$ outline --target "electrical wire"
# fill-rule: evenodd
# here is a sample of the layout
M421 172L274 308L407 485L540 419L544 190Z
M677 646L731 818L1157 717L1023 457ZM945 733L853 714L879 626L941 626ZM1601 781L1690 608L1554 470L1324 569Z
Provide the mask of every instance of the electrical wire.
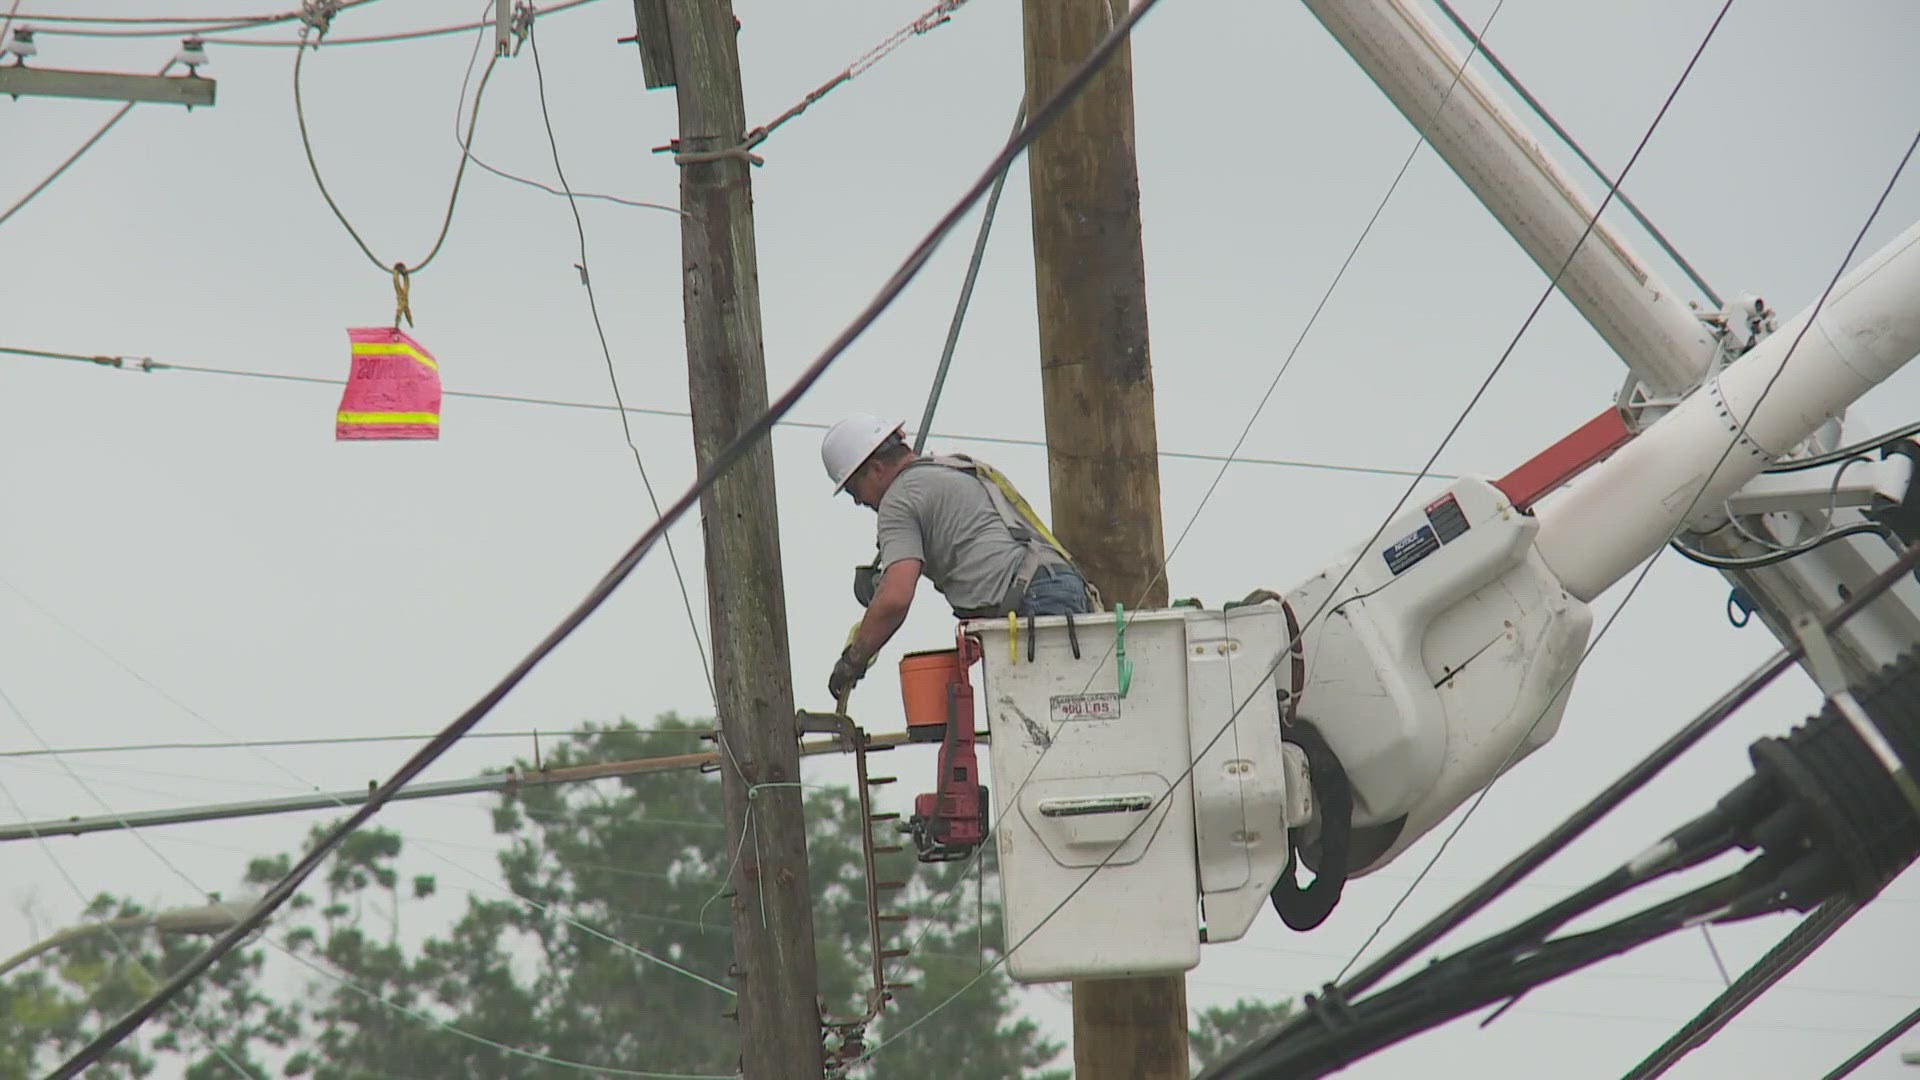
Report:
M1823 453L1787 461L1777 462L1766 469L1767 473L1784 473L1813 469L1859 456L1873 450L1882 449L1894 443L1920 434L1920 423L1912 423L1863 441Z
M296 11L266 16L234 16L218 19L182 19L178 20L33 16L34 20L58 23L118 23L134 25L145 23L191 23L191 26L171 25L156 29L87 29L57 25L37 30L39 34L67 36L123 38L193 36L226 31L256 29L267 26L309 20L311 14L304 9ZM335 0L327 17L372 3L377 0Z
M769 122L746 132L739 147L740 151L747 151L765 141L773 131L798 116L841 85L850 81L873 67L913 37L922 35L951 21L952 14L964 5L968 0L936 0L935 5L892 34Z
M1400 945L1340 986L1341 992L1349 996L1360 992L1396 967L1410 960L1414 954L1431 944L1455 925L1502 893L1511 882L1531 870L1531 866L1516 870L1532 859L1533 853L1540 850L1541 845L1536 845L1529 853L1512 862L1487 880L1487 884L1476 889L1465 898L1457 902L1440 915L1431 920ZM1678 523L1674 531L1676 535L1693 512L1710 479L1715 475L1744 436L1752 417L1764 402L1808 331L1812 326L1862 243L1912 156L1916 146L1920 146L1920 132L1917 132L1880 194L1869 214L1849 246L1844 256L1790 344L1779 366L1758 395L1753 408L1749 411L1713 468L1708 470L1685 510L1676 517ZM1628 591L1600 631L1589 644L1583 654L1582 663L1589 656L1642 585L1659 557L1658 550L1643 565ZM1898 576L1890 576L1891 569L1903 566L1910 570L1920 559L1920 546L1911 549L1886 572L1876 576L1871 583L1874 597L1891 586ZM1469 809L1443 841L1440 848L1427 865L1428 869L1436 862L1447 846L1485 799L1492 787L1491 783L1479 793ZM1555 851L1592 823L1586 820L1569 834L1562 834L1568 827L1583 818L1587 811L1583 810L1548 838L1565 836L1547 852ZM1859 594L1843 603L1838 611L1848 618L1859 609L1860 598L1868 593L1864 588ZM1801 646L1797 643L1783 652L1782 657L1796 659L1803 655ZM1654 758L1649 758L1642 766L1663 755L1681 736L1677 736L1655 752ZM1587 805L1591 808L1599 802L1612 796L1621 785L1617 783L1593 802ZM1717 15L1713 25L1717 28L1732 3L1728 0ZM1560 689L1560 693L1564 693L1573 676L1569 675ZM1707 40L1711 41L1712 33L1711 29L1700 47L1703 52ZM1779 668L1784 668L1789 659L1778 659ZM1644 782L1644 777L1626 790L1632 790ZM1696 51L1694 61L1690 61L1688 68L1689 72L1701 51ZM1763 686L1765 681L1769 681L1774 676L1770 674L1758 684ZM1356 961L1367 946L1363 945L1362 949L1355 954ZM1394 911L1406 901L1403 895L1401 902L1396 904ZM1710 727L1718 723L1716 719L1704 726ZM1369 944L1380 931L1376 929L1375 934L1368 939ZM1741 683L1741 687L1747 687L1750 681ZM1664 761L1653 772L1664 767ZM1622 798L1626 792L1620 791L1618 796ZM1345 968L1338 978L1344 978ZM1541 855L1539 861L1544 861L1545 855ZM1418 885L1420 879L1416 879L1414 886ZM1623 180L1627 170L1622 171ZM1667 102L1673 100L1671 94ZM1757 690L1757 684L1751 688ZM1495 884L1503 881L1507 884ZM1684 73L1681 82L1685 81Z
M571 1061L510 1047L394 1003L360 986L356 982L313 968L366 997L414 1019L434 1023L447 1032L515 1056L550 1064L603 1074L673 1080L727 1080L731 1078L626 1070ZM562 922L667 969L730 995L736 991L647 951L628 944L563 914L558 917ZM196 883L186 872L157 848L141 830L127 826L133 838L178 878L210 901L213 895ZM36 742L46 749L49 745L4 689L0 689L0 701ZM118 814L111 805L66 763L55 758L73 782L89 795L110 817ZM439 855L435 855L475 877L543 911L548 910L531 900ZM78 1075L72 1060L51 1075L55 1079ZM306 964L296 952L269 939L267 943L286 956ZM226 1055L209 1036L218 1054L244 1076L250 1076ZM46 839L37 832L34 837L44 845Z
M327 37L325 44L333 47L355 45L384 44L458 34L481 27L494 25L490 19L480 21L413 30L349 37ZM228 37L204 37L204 42L245 47L300 48L308 44L300 40L270 40ZM551 15L597 1L595 0L565 0L542 8L534 8L533 13L536 17Z
M234 1073L249 1080L255 1080L252 1074L230 1056L199 1017L183 1003L173 1002L173 1010L202 1032L209 1047ZM45 836L36 832L34 838L56 870L57 874L65 880L84 907L90 899L53 851ZM126 962L150 981L156 981L151 973L128 946L117 929L107 926L107 935ZM0 701L35 741L44 743L39 733L4 689L0 689ZM4 783L0 783L0 790L22 820L28 820L23 806ZM195 886L196 891L211 902L211 896ZM76 783L86 790L86 783L73 775Z
M1670 542L1670 547L1689 561L1713 568L1727 570L1749 570L1772 566L1812 551L1834 541L1857 535L1871 534L1886 538L1889 530L1877 523L1865 522L1831 529L1803 543L1790 547L1783 547L1763 555L1739 557L1726 557L1711 555L1689 547L1677 539Z
M400 262L386 264L374 253L348 219L328 190L318 167L305 118L301 87L301 71L307 50L303 48L297 53L293 69L293 98L298 129L313 179L329 208L368 259L383 272L390 271L396 275L396 288L405 275L424 270L441 250L449 232L469 157L463 153L453 181L443 222L437 238L425 257L411 264ZM475 93L474 104L464 145L471 144L485 90L499 58L497 54L489 60Z
M1534 112L1593 173L1603 184L1612 185L1613 181L1600 166L1513 73L1458 14L1446 0L1436 0L1437 5L1453 26L1473 44L1488 63ZM1620 203L1647 232L1716 309L1724 307L1721 298L1666 237L1625 193L1621 192L1618 197Z
M334 849L475 725L597 609L637 566L667 528L687 512L707 489L752 449L898 296L926 264L942 240L987 191L995 175L1023 151L1076 98L1158 0L1137 0L1093 51L1034 112L1024 129L1001 150L960 198L915 246L876 295L802 372L797 380L716 454L688 490L668 508L662 518L644 532L570 613L472 706L460 714L430 744L414 754L351 815L318 840L266 893L249 913L141 1003L63 1065L53 1080L67 1080L98 1059L267 920Z
M61 176L129 113L137 102L128 102L115 111L103 124L50 173L4 211L0 213L0 226L2 226ZM177 60L169 60L156 74L163 77L172 69Z
M363 744L422 741L433 737L433 733L412 734L192 742L186 741L57 747L48 750L30 749L0 751L0 760L55 755L71 756L107 753L144 753L158 751L191 751ZM543 731L531 730L471 733L470 739L536 739L543 734L553 737L567 737L572 733L562 729ZM637 728L637 733L696 736L704 734L696 730Z
M676 206L599 193L557 189L540 181L513 173L495 166L478 156L461 135L461 122L464 117L467 88L477 61L480 47L486 37L484 30L494 24L489 20L481 20L482 33L476 35L474 47L465 70L454 119L454 136L456 143L475 165L496 176L555 196L573 199L595 199L633 208L652 209L670 212L685 217L687 213ZM533 21L529 20L526 25L530 34Z
M740 1080L739 1074L691 1074L636 1070L569 1060L505 1044L455 1026L429 1014L392 1001L349 977L336 973L279 943L266 939L269 946L303 966L372 1002L413 1020L439 1028L449 1034L485 1047L507 1056L596 1075L639 1078L637 1080ZM58 1072L48 1080L66 1080L67 1074Z
M1789 345L1780 365L1762 389L1752 409L1748 413L1712 468L1708 470L1685 510L1676 519L1677 523L1669 536L1669 542L1676 538L1693 512L1712 477L1716 475L1721 467L1744 436L1752 417L1767 398L1802 340L1853 257L1911 156L1914 147L1910 146L1849 248L1795 338ZM1445 835L1437 849L1415 881L1354 955L1353 959L1336 977L1336 982L1345 978L1346 973L1383 930L1386 925L1418 886L1426 871L1435 865L1468 822L1487 798L1495 784L1491 782L1481 789L1451 830ZM1660 551L1656 551L1642 566L1623 598L1583 651L1580 664L1563 680L1555 699L1565 692L1577 672L1602 641L1644 583L1658 559ZM1731 0L1727 0L1717 15L1712 27L1689 63L1686 72L1690 72L1731 6ZM1501 768L1495 771L1496 780L1512 762L1520 747L1547 714L1551 707L1540 714L1508 755ZM1354 983L1369 983L1382 975L1380 961L1355 978ZM1666 101L1670 105L1679 88L1687 79L1684 71L1679 82ZM1351 984L1342 984L1341 991L1350 995L1359 991ZM1632 165L1631 159L1622 173L1622 181ZM1920 134L1916 134L1916 143L1920 143ZM1663 114L1668 106L1662 105ZM1599 220L1597 211L1594 220ZM1606 207L1603 201L1601 211Z
M1727 519L1726 523L1747 540L1779 556L1776 562L1813 549L1844 535L1839 528L1796 546L1784 545L1754 533L1731 511L1730 500L1723 500L1722 507ZM1725 557L1697 551L1675 538L1674 544L1683 556L1706 565L1732 569L1749 568L1755 565L1748 559L1765 557ZM1855 455L1844 459L1829 485L1828 500L1824 512L1824 519L1831 524L1838 509L1839 488L1848 469L1856 463L1871 460L1863 455ZM1874 522L1869 527L1898 548L1899 541L1891 532ZM1772 565L1770 561L1757 565Z
M635 442L616 369L599 312L590 273L583 219L564 173L548 106L537 35L533 25L529 23L526 33L532 56L541 115L556 174L567 199L577 233L579 256L578 272L587 296L588 307L602 354L624 438L630 450L651 507L657 518L661 512L660 503L641 454ZM670 535L663 535L663 542L681 595L690 633L700 659L710 698L717 712L719 705L712 664L705 641L702 637L686 580Z
M1228 464L1234 458L1247 435L1304 341L1307 334L1360 249L1410 165L1414 155L1425 142L1424 129L1393 179L1381 201L1376 207L1343 261L1270 383L1268 389L1244 427L1232 451L1226 457ZM1420 471L1414 474L1412 482L1383 520L1371 539L1361 546L1361 554L1356 557L1318 606L1302 623L1296 635L1301 634L1327 611L1329 605L1364 557L1364 553L1380 536L1399 512L1406 500L1422 481L1430 477L1433 464L1459 427L1477 404L1486 387L1504 364L1518 340L1517 334L1515 340L1501 358L1440 445L1428 459ZM1196 754L1183 773L1183 777L1192 772L1195 764L1229 731L1233 730L1238 717L1273 677L1279 666L1290 653L1283 649L1257 683L1210 739L1202 750ZM1135 602L1137 608L1163 577L1169 562L1182 543L1224 475L1226 467L1224 462L1200 503L1165 558L1158 560L1154 575ZM899 1032L894 1033L867 1051L860 1060L866 1060L907 1031L928 1019L947 1004L956 999L997 967L998 961L994 965L987 967L943 1001L925 1013ZM1087 885L1107 864L1124 843L1124 838L1122 844L1118 845L1096 864L1080 882L1064 897L1022 938L1022 942L1032 937ZM1037 772L1041 763L1055 744L1050 740L1043 747L1006 801L1007 806L1014 804ZM968 865L936 909L936 915L945 910L980 860L979 855L981 848L977 848L966 857ZM1088 689L1099 675L1118 642L1118 635L1095 665L1083 690ZM1177 788L1177 784L1167 795L1160 797L1128 834L1129 837L1154 818L1154 813ZM1455 73L1454 77L1436 110L1442 108L1463 75L1470 55ZM1504 5L1504 0L1500 0L1487 20L1489 26ZM990 839L993 830L989 829L981 847ZM1017 944L1007 949L1008 954L1018 948ZM1579 245L1578 241L1573 249L1577 252ZM1554 283L1558 281L1559 274L1555 274ZM1060 724L1055 724L1056 734ZM1549 284L1549 296L1553 286ZM1527 329L1523 323L1522 333ZM1359 598L1349 598L1348 602Z
M208 717L175 697L45 607L5 578L0 577L0 583L19 596L42 614L134 678L145 687L218 734L231 739L231 735ZM643 949L612 937L592 926L560 913L556 919L589 935L604 940L622 950L726 994L735 995L733 989ZM320 791L319 785L256 749L255 756L299 785L299 790ZM24 717L0 689L0 697L28 728L44 754L55 754L54 750L26 721ZM465 872L544 912L548 909L539 903L461 866ZM56 765L85 790L88 784L63 757L55 756ZM121 826L135 833L136 839L164 860L141 832L123 818ZM117 813L97 794L87 791L111 817ZM142 769L144 773L188 779L202 779ZM347 804L334 798L336 808L345 809ZM175 873L185 879L185 874L176 868ZM528 816L539 817L529 811Z
M297 19L299 15L265 16L243 16L239 15L162 17L152 16L97 16L31 13L16 16L23 20L39 23L105 24L118 25L174 25L178 24L209 25L232 23L254 25ZM13 5L17 10L17 0Z
M1833 1070L1826 1074L1823 1080L1842 1080L1920 1022L1920 1009L1915 1009L1899 1020Z
M343 379L160 362L145 358L70 353L0 346L0 354L88 363L97 366L144 372L166 371L337 387L346 385ZM1373 476L1421 477L1415 470L1286 459L1161 450L1157 452L1160 459L1236 463ZM615 411L615 405L540 397L447 389L442 396L516 404L597 411ZM1001 445L1046 448L1045 440L938 431L932 437ZM624 413L690 420L690 411L624 405ZM824 431L832 426L827 423L782 419L775 426ZM1428 471L1424 478L1451 480L1461 478L1455 474Z
M1636 147L1620 174L1619 178L1610 188L1607 196L1589 219L1585 229L1569 251L1567 257L1553 275L1538 301L1533 306L1510 342L1500 355L1467 404L1428 459L1422 474L1433 465L1476 406L1514 352L1519 342L1552 295L1573 259L1594 229L1618 187L1632 169L1693 70L1700 57L1715 35L1733 0L1726 0L1716 17ZM1360 563L1365 553L1373 547L1421 481L1417 478L1408 487L1374 533L1360 548L1362 555L1358 555L1328 593L1318 609L1302 622L1302 633L1325 609L1329 601L1336 595ZM1481 790L1476 800L1444 840L1435 854L1368 939L1368 945L1383 930L1386 924L1417 888L1449 843L1484 799L1491 784ZM1045 916L1035 926L1025 937L1029 938L1069 902L1111 859L1110 855L1103 860ZM1253 698L1250 694L1206 744L1208 749L1231 729L1239 714ZM1258 692L1273 675L1288 654L1284 650L1269 668L1254 693ZM1600 633L1588 647L1588 653L1605 634L1607 627L1603 627ZM1516 752L1526 739L1524 734L1514 748ZM1358 959L1360 953L1356 952L1354 959L1349 961L1349 966ZM1547 714L1543 711L1540 718L1536 718L1534 726ZM1630 600L1633 594L1630 590L1626 599ZM1151 819L1151 811L1143 821ZM1186 772L1193 771L1191 763ZM1616 618L1620 609L1615 609Z
M1724 1028L1750 1004L1792 970L1861 910L1861 905L1845 896L1828 900L1808 916L1670 1038L1623 1076L1623 1080L1652 1080L1664 1074L1685 1055Z

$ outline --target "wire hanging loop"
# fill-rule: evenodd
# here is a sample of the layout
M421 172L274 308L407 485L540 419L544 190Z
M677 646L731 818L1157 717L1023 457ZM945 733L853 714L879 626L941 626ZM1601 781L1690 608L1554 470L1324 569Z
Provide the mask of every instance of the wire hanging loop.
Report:
M403 318L408 326L413 326L414 322L410 307L410 271L403 262L396 262L392 268L392 277L396 306L393 323L395 331L399 329Z
M373 251L348 219L329 191L318 167L304 114L301 74L306 48L297 49L293 70L293 95L297 124L303 147L315 184L330 209L369 261L384 271L390 268ZM470 150L483 96L499 58L497 53L488 61L475 92L473 106L462 147L463 152L453 180L443 221L433 245L427 254L411 266L412 271L423 270L439 253L449 233L464 175L471 156ZM302 41L306 36L308 27L302 27ZM319 38L315 39L315 49L319 44Z

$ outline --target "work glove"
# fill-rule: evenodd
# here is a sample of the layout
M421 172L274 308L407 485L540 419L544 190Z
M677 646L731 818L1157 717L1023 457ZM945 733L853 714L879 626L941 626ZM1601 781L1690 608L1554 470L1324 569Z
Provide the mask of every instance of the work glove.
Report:
M832 670L828 684L829 692L836 702L842 700L860 680L865 674L867 665L854 658L853 648L850 644L838 658Z

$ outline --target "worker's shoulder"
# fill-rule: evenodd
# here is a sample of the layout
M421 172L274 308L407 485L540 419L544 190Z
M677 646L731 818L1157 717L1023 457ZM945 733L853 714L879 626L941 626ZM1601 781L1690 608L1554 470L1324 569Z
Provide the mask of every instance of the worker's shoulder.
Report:
M978 481L967 471L946 466L929 459L924 458L900 472L889 486L882 500L883 505L890 503L917 506L932 500L943 500L978 489Z

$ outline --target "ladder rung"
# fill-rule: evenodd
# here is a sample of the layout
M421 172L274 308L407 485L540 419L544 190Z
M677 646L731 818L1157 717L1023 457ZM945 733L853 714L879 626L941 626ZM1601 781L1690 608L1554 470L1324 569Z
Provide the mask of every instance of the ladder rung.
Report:
M897 990L910 990L915 989L915 984L905 983L887 983L884 988L890 991Z
M904 948L883 950L879 956L884 960L907 956L911 950Z
M904 848L898 845L890 845L888 846L876 846L873 850L876 855L883 854L890 854L902 852Z
M889 821L898 820L901 815L897 812L882 812L869 815L869 821Z
M898 881L882 881L876 883L876 889L884 889L888 890L905 888L908 882L903 879Z
M877 916L879 921L883 922L904 923L909 921L910 916L903 913L882 913Z
M880 786L897 782L897 777L869 777L866 783L871 786Z

